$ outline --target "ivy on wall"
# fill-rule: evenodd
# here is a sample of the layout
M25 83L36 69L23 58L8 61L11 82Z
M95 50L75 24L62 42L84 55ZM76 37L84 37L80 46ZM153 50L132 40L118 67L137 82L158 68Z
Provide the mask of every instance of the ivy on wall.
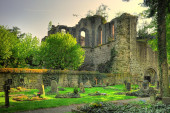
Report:
M116 53L117 55L117 52L114 47L113 49L112 47L111 51L111 55L110 60L105 63L102 63L98 65L98 71L101 73L108 73L112 72L112 65L114 64Z

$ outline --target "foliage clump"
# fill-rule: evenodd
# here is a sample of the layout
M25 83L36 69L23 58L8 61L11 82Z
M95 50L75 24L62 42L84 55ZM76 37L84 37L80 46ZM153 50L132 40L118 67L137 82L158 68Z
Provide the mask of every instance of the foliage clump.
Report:
M12 33L3 26L0 26L0 66L3 67L7 67L9 64L10 60L9 60L13 53L12 54L12 50L13 50L15 45L17 42L17 36L13 33Z
M90 20L91 20L92 23L95 23L95 19L97 18L101 18L101 23L103 24L107 23L107 21L105 17L98 15L95 15L91 16L85 17Z
M47 67L45 68L60 69L77 69L84 61L84 57L85 52L77 43L76 38L75 38L71 35L69 33L65 34L61 33L55 33L57 34L53 34L46 38L46 39L41 45L41 59L43 63L43 66Z
M96 13L93 12L95 11L89 10L87 14L87 18L89 18L93 23L96 17L101 17L102 20L101 20L103 24L107 23L108 15L108 11L109 9L107 5L101 4L96 11Z
M14 29L9 29L6 27L0 25L0 67L6 68L7 67L21 68L24 67L30 67L38 65L35 60L36 57L38 52L39 46L39 41L37 37L35 37L33 38L31 34L24 34L26 33L20 34L19 28L15 27L12 28Z

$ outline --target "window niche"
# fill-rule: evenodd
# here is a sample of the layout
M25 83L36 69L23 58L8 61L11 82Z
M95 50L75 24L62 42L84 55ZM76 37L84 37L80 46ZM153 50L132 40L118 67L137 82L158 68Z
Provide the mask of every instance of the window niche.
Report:
M103 27L99 26L98 31L98 39L97 43L98 41L97 45L101 45L102 43L102 28Z
M80 34L80 44L81 46L85 46L85 39L86 35L85 31L81 31Z

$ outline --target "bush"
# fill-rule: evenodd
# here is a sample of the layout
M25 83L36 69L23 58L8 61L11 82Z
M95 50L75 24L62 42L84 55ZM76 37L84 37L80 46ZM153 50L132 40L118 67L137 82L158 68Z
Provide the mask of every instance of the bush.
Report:
M75 87L73 92L74 94L78 94L78 89L79 88Z
M46 68L61 69L77 69L84 61L84 57L85 51L81 48L79 44L77 44L76 38L75 38L71 35L69 33L65 34L61 33L55 33L57 34L53 34L46 38L46 39L41 45L41 56L43 63L43 64Z

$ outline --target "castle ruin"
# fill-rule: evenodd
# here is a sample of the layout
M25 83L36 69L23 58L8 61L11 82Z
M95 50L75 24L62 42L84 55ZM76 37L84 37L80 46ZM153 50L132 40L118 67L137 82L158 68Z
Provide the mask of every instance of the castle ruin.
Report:
M112 60L113 62L110 66L112 74L113 73L128 73L134 76L134 77L138 77L144 79L146 79L153 84L158 80L158 58L157 53L152 51L152 50L145 39L141 40L137 39L137 33L136 29L137 23L137 17L126 13L125 13L118 17L113 19L109 22L108 23L104 23L103 18L100 16L95 16L83 18L78 22L78 24L73 27L68 27L64 25L52 26L52 28L48 33L48 35L53 34L57 32L68 32L74 36L85 51L85 60L83 66L80 68L83 70L89 70L100 71L100 67L104 66L102 67L104 68L107 64L109 62ZM114 62L112 59L112 55L111 50L114 48L116 52L116 56L114 58Z

